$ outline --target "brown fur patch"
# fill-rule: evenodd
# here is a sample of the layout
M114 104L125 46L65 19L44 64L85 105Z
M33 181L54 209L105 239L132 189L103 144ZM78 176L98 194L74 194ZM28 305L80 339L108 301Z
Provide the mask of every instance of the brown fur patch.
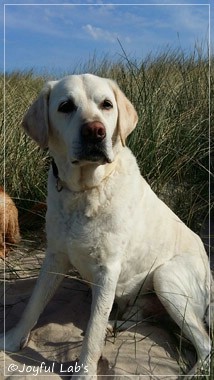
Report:
M6 193L5 193L3 188L1 186L0 188L0 257L3 257L8 253L9 249L7 245L4 243L10 243L15 244L19 243L20 239L19 225L18 220L18 211L13 201L10 196Z

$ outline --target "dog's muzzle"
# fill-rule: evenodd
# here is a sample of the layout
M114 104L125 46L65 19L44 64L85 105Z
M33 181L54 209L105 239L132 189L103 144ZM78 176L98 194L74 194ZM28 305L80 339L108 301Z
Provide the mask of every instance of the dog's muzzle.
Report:
M81 133L81 150L78 154L75 161L71 162L74 164L78 164L80 160L81 161L99 162L103 164L112 162L107 152L106 145L106 128L101 122L97 121L92 121L94 122L89 122L82 125L80 135Z

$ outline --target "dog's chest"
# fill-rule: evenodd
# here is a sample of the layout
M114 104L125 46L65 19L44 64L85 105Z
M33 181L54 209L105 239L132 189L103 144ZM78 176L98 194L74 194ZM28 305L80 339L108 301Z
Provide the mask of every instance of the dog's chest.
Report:
M90 272L90 266L99 265L103 265L110 259L111 255L115 250L115 239L117 235L116 232L118 223L107 199L102 201L96 196L96 198L83 196L72 199L63 199L54 204L52 203L47 215L47 226L48 244L54 246L56 250L65 252L69 257L72 264L77 268L81 275L87 278L90 276L85 272L87 267Z

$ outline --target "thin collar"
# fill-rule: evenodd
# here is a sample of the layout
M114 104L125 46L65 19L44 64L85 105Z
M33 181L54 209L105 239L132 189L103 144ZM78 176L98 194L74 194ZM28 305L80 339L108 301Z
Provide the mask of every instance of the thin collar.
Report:
M59 177L58 173L58 169L56 164L53 158L52 160L52 164L51 162L52 166L53 174L56 179L56 188L58 192L61 192L63 190L63 186Z
M66 189L70 190L66 185L66 183L62 182L59 176L58 168L53 158L52 161L52 166L53 174L56 179L56 189L59 193L60 192L64 189L62 188L68 188ZM116 161L115 160L113 167L111 167L111 170L108 170L105 176L102 180L102 181L106 179L114 170L116 165ZM98 186L94 186L80 190L81 191L83 191L95 188ZM110 167L108 168L110 169ZM75 190L74 192L76 192ZM77 192L79 192L78 190Z

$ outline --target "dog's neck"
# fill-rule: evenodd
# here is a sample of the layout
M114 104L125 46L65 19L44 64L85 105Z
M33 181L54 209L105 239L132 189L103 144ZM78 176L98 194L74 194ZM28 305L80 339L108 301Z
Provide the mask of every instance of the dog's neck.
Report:
M64 189L69 190L73 192L79 192L89 190L98 187L115 169L117 158L111 163L109 163L102 165L93 164L89 163L85 165L78 165L74 166L65 172L61 172L53 159L52 164L52 168L53 174L56 180L56 188L59 193Z

